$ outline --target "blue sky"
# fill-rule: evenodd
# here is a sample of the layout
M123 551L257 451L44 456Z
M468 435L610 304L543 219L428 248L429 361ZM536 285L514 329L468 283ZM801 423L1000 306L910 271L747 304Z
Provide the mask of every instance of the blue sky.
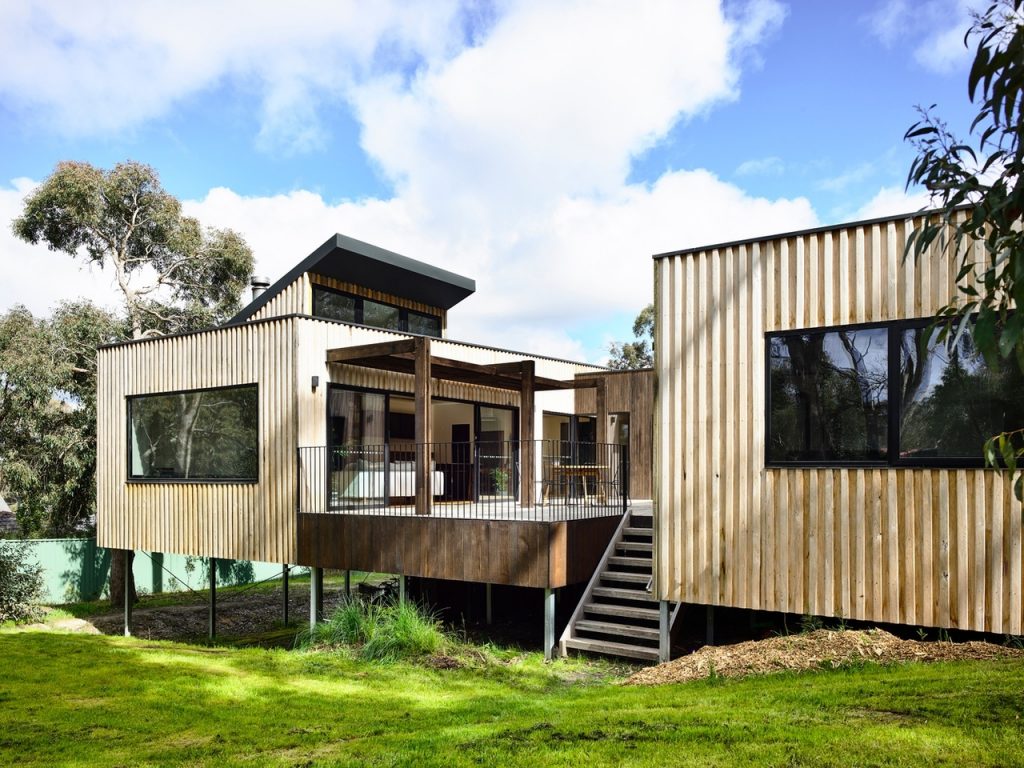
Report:
M87 17L77 5L13 1L0 8L0 218L17 216L23 196L64 158L108 166L129 157L155 166L166 188L207 225L233 227L254 247L259 271L274 279L336 230L476 278L479 293L450 314L453 337L599 361L610 339L628 337L632 316L650 297L652 252L917 209L924 197L902 187L914 152L901 140L919 105L933 104L954 129L965 130L971 112L965 89L969 57L961 44L969 15L964 0L873 0L861 2L585 2L295 2L283 16L272 5L246 2L96 3ZM5 227L0 232L0 311L20 302L41 314L62 299L83 295L108 304L115 301L108 275L14 240Z

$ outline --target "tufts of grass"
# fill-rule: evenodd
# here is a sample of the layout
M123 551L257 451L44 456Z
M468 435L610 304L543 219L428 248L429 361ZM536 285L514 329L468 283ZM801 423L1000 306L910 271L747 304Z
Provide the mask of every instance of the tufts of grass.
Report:
M451 644L437 617L423 607L411 602L378 603L349 599L339 606L329 618L312 629L300 633L296 640L297 647L353 648L363 660L389 662L432 655L441 652Z

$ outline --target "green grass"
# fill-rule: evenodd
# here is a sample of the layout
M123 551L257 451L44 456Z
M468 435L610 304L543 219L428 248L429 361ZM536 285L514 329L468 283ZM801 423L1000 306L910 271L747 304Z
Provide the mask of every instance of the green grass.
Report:
M512 663L484 663L468 669L436 670L403 662L383 666L354 660L345 654L204 647L99 636L4 632L0 634L0 765L356 766L634 765L910 765L992 766L1024 764L1024 662L999 662L871 667L733 681L723 679L655 688L627 688L608 684L579 661L544 665L536 654L515 656Z
M389 662L432 655L443 650L451 644L438 619L426 609L412 602L381 604L353 598L344 601L327 620L319 624L312 630L307 629L299 634L296 644L300 647L351 647L363 660Z

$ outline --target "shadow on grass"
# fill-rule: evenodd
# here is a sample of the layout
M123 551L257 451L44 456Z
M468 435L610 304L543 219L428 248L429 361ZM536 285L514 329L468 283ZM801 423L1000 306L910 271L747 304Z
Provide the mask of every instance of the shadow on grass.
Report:
M297 764L510 765L662 763L687 764L864 764L1004 765L1024 763L1021 719L1024 664L1017 662L971 663L857 669L647 688L606 685L572 686L541 664L438 671L411 665L358 663L340 654L228 649L96 636L29 633L0 635L0 655L7 671L0 679L0 764L34 765L89 764L293 765Z

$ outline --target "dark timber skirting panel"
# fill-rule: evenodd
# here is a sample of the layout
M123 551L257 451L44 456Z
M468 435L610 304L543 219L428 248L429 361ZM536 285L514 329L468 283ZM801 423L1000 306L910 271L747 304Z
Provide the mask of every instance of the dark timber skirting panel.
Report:
M432 578L541 588L562 586L589 580L620 520L616 517L549 523L333 514L298 514L298 564L339 569L374 571Z

